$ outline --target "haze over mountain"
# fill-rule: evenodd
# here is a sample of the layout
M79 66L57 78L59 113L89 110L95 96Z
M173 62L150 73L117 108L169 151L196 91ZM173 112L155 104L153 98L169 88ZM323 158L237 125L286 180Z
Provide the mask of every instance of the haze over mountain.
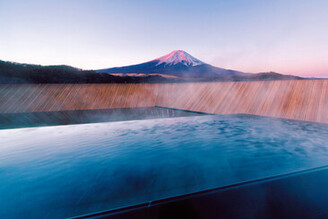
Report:
M192 56L186 52L182 50L175 50L168 54L156 59L140 64L121 67L109 68L105 69L95 70L99 73L124 74L122 75L135 74L142 74L147 75L154 74L158 74L174 76L181 78L216 78L221 77L227 78L239 76L246 76L251 74L249 74L237 71L220 68L207 64Z

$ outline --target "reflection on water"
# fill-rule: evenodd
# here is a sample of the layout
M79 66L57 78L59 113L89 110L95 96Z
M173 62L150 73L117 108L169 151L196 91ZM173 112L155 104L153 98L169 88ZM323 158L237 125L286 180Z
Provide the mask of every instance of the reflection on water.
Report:
M20 129L0 130L0 218L13 217L53 218L73 216L98 211L111 209L227 185L249 180L266 177L328 164L328 129L327 125L303 122L243 115L232 115L230 116L205 116L91 124Z

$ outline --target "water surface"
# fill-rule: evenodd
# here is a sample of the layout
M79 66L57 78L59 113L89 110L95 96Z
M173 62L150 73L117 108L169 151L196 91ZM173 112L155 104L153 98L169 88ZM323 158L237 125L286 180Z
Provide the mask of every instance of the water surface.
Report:
M0 130L0 218L51 218L66 217L117 208L233 184L246 181L317 167L328 164L328 127L322 124L244 115L204 116L102 123L4 130Z

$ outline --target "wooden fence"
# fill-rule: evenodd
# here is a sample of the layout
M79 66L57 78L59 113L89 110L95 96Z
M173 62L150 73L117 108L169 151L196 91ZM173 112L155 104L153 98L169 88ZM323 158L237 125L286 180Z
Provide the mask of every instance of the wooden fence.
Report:
M287 80L285 81L265 81L243 82L221 82L154 84L51 84L29 85L0 85L0 113L32 112L95 109L124 108L155 106L174 108L218 114L243 113L311 121L328 123L328 80Z

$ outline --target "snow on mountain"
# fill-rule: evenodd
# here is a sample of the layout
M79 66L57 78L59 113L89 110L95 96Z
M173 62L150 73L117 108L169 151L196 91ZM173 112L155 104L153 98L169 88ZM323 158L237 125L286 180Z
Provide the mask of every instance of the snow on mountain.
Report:
M187 66L195 66L203 64L206 64L201 61L195 58L186 52L182 50L175 50L170 53L159 58L152 60L154 61L158 61L158 65L165 63L163 64L167 65L175 65L179 63L181 63Z

